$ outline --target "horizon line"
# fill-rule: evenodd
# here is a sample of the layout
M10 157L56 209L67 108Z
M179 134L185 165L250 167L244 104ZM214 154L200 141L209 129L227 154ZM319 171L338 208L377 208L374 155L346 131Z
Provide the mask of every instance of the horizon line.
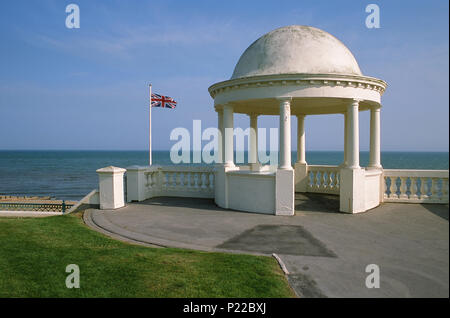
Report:
M90 151L94 152L95 151L118 151L116 152L123 151L136 151L149 152L145 149L48 149L42 148L44 149L0 149L0 152L5 151L86 151L86 152ZM424 152L449 153L449 150L379 150L382 152ZM344 152L344 150L332 150L317 149L313 150L306 150L306 152ZM159 151L170 151L170 149L153 149L152 152ZM360 150L360 152L370 152L370 150ZM293 150L290 152L295 152L298 150ZM190 152L194 152L194 150L190 150ZM248 152L248 150L244 150L244 152ZM203 150L199 150L200 152ZM233 151L236 152L236 150Z

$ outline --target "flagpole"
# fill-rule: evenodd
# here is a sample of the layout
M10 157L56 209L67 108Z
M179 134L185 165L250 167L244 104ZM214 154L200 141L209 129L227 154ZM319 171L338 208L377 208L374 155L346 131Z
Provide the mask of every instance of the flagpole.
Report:
M153 165L152 164L152 146L151 129L151 116L152 104L152 86L153 85L149 84L150 103L149 112L149 166Z

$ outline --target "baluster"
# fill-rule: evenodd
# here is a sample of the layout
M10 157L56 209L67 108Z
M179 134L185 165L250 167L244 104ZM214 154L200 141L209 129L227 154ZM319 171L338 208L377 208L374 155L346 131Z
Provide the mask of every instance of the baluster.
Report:
M317 171L316 180L316 188L319 189L321 188L322 184L322 173L319 169L319 171Z
M322 171L320 171L319 182L319 189L324 189L325 187L325 173L322 169Z
M170 182L171 176L170 172L166 172L165 175L165 185L166 187L170 187Z
M214 173L210 173L209 176L210 181L209 186L210 184L210 189L214 189L215 185L215 180L214 175L215 177Z
M167 175L167 186L170 187L172 186L173 180L172 182L172 177L173 173L172 172L168 172Z
M410 185L410 194L409 198L412 199L416 199L418 198L417 191L418 193L417 184L417 177L410 177L411 182Z
M199 177L198 173L194 173L193 176L194 174L194 188L198 188L199 186Z
M421 183L420 190L420 198L423 199L427 199L429 198L428 193L428 178L423 178L425 177L421 178L420 179Z
M389 198L391 192L390 191L390 182L392 182L390 177L386 176L384 176L384 191L383 195L385 199Z
M435 200L439 199L439 193L438 182L438 178L431 178L432 183L431 186L431 195L430 199L434 199Z
M202 187L203 189L207 189L209 185L209 181L208 174L206 173L202 173Z
M315 189L317 186L317 177L318 171L313 171L313 188Z
M326 171L322 171L321 174L321 189L326 189L327 187L327 175Z
M182 173L181 172L177 172L176 174L175 172L175 186L177 187L181 187L182 183L181 184L182 180L181 182Z
M167 187L168 185L168 174L167 172L163 172L162 174L163 178L163 187Z
M390 189L390 198L398 198L398 188L397 181L398 177L390 177L391 182Z
M322 189L323 187L323 171L318 171L317 174L317 189Z
M195 181L194 174L191 172L189 172L189 187L192 189L195 185Z
M333 189L334 187L333 181L333 177L332 172L328 172L327 175L327 185L329 189Z
M403 199L407 199L408 198L407 193L407 177L400 177L400 193L399 198Z
M176 177L177 173L176 172L172 172L171 175L171 186L174 187L176 186Z
M187 188L189 187L188 180L188 174L187 172L183 172L183 188Z
M316 173L316 188L319 189L321 184L321 173L322 172L318 171Z

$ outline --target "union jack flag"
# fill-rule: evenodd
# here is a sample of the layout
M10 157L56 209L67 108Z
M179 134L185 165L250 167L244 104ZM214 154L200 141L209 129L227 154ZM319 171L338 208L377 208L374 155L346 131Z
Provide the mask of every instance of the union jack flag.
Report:
M170 97L152 93L151 96L151 107L155 107L170 108L172 109L176 107L177 103L174 99Z

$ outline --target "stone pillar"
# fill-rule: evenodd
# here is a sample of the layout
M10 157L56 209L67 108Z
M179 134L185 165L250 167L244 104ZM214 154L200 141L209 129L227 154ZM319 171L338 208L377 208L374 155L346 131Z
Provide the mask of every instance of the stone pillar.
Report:
M308 167L306 162L305 143L305 132L304 125L305 115L297 115L297 161L295 164L295 192L306 192L307 185L308 179Z
M346 116L346 136L347 146L345 147L347 163L347 165L340 169L340 211L348 213L358 213L366 210L365 203L365 170L360 168L359 163L359 109L359 100L351 100L348 106Z
M381 168L380 151L380 108L371 108L370 127L370 156L368 168Z
M353 100L349 105L347 109L348 122L347 129L347 156L348 168L355 169L360 168L359 161L359 100Z
M142 201L147 199L146 194L146 178L145 173L148 169L148 167L142 166L131 166L127 168L127 202L138 201Z
M279 164L278 169L287 170L292 170L291 159L291 124L290 126L291 118L290 104L291 100L290 96L285 98L280 98L280 106L279 143Z
M234 167L234 150L233 137L234 139L233 131L234 127L233 116L233 108L231 104L226 104L223 108L223 129L225 130L224 135L224 162L225 166L230 167Z
M286 97L284 98L280 98L280 132L279 165L276 174L276 189L275 198L276 204L275 215L295 215L295 188L294 171L291 164L291 132L290 119L291 115L290 108L291 97Z
M250 126L249 147L249 163L251 167L251 170L258 170L259 168L258 151L258 123L257 125L258 115L256 114L250 114Z
M224 143L224 130L223 126L224 122L223 117L223 111L222 109L218 109L217 111L218 119L218 162L216 163L223 163L224 161L223 155L224 155L223 147Z
M348 166L348 137L349 121L349 117L347 112L345 112L344 115L344 159L343 166L346 167Z
M99 175L100 209L115 209L123 207L125 205L124 198L124 174L126 171L125 169L111 166L99 169L96 171Z
M304 123L305 115L297 115L297 163L306 164L305 145L305 138Z

